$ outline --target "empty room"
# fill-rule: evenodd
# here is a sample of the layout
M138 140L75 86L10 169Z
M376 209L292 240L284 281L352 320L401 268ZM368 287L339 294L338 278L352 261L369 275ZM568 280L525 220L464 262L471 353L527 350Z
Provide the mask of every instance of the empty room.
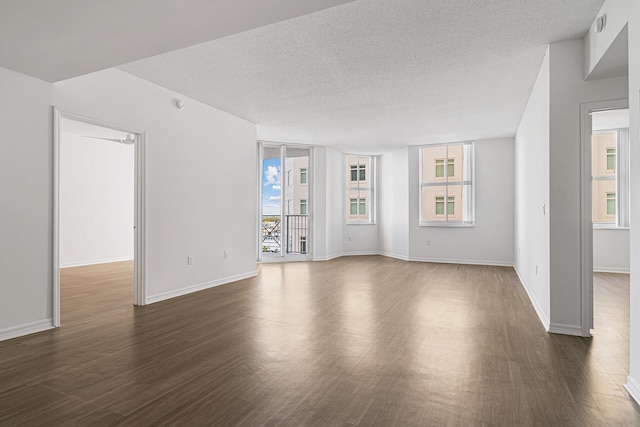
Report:
M640 425L640 234L633 228L640 219L640 171L633 156L640 151L640 2L633 0L448 1L432 0L245 0L238 2L166 1L48 2L9 0L0 3L0 196L0 425L256 425L575 426Z

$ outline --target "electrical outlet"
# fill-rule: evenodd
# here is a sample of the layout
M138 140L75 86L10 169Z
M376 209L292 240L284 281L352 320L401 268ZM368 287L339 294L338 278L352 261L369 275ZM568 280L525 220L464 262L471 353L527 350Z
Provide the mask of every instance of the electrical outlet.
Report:
M187 256L187 265L192 265L192 263L193 259L192 256Z
M427 240L426 242L426 246L431 246L430 240Z
M348 236L348 240L349 242L352 241L352 237L350 236Z
M229 257L229 250L224 250L223 255L225 259Z

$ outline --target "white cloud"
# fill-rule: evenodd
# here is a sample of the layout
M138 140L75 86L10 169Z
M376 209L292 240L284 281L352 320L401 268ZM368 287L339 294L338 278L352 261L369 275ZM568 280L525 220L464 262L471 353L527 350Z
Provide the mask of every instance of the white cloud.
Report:
M266 182L265 185L279 184L280 182L280 168L273 166L269 165L264 173L265 173L265 178Z
M274 185L273 184L272 189L276 191L280 191L281 190L281 186L279 185Z
M281 200L281 196L270 196L269 199L269 201L279 201Z

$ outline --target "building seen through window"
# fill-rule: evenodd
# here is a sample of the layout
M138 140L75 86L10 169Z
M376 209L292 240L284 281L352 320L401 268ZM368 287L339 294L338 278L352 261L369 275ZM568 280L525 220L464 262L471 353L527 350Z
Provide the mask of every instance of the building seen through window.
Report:
M421 160L421 179L420 183L421 191L420 221L422 225L473 224L473 201L472 182L473 160L473 143L458 143L456 144L425 146L420 148Z
M346 222L354 224L370 224L374 222L374 214L373 210L374 206L374 173L375 161L373 156L360 156L350 155L345 157L346 171L345 190L346 188Z

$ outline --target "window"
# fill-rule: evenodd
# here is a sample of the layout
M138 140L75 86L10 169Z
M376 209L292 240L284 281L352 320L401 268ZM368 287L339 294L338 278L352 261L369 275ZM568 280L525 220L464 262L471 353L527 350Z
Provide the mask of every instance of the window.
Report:
M307 215L307 200L305 199L301 199L300 202L300 215Z
M303 184L307 184L307 169L305 168L301 168L300 171L300 183Z
M366 181L366 164L358 164L354 165L350 165L350 181L354 182L359 181Z
M287 171L287 186L291 186L292 184L292 171L293 170L289 169Z
M365 198L353 198L351 199L350 200L350 215L366 215L366 207L367 203Z
M616 194L614 193L607 193L607 215L615 215L616 213Z
M628 128L598 131L593 133L592 138L592 220L595 228L629 227L629 137Z
M350 155L345 157L346 169L345 192L346 190L346 222L352 224L371 224L375 222L374 213L374 179L375 157L371 156L352 156Z
M444 196L440 197L436 197L436 215L444 215L445 207ZM448 197L447 208L447 215L455 215L455 197Z
M305 254L306 254L307 250L306 245L306 236L300 236L299 241L299 249L300 253Z
M444 178L444 171L445 159L435 159L435 178ZM448 163L447 172L447 177L454 177L455 167L454 159L447 159L447 165Z
M607 148L606 152L607 154L607 171L610 171L615 172L615 166L616 148Z
M420 190L420 225L427 226L468 226L473 225L474 218L473 167L473 142L466 142L453 144L424 146L420 148Z

